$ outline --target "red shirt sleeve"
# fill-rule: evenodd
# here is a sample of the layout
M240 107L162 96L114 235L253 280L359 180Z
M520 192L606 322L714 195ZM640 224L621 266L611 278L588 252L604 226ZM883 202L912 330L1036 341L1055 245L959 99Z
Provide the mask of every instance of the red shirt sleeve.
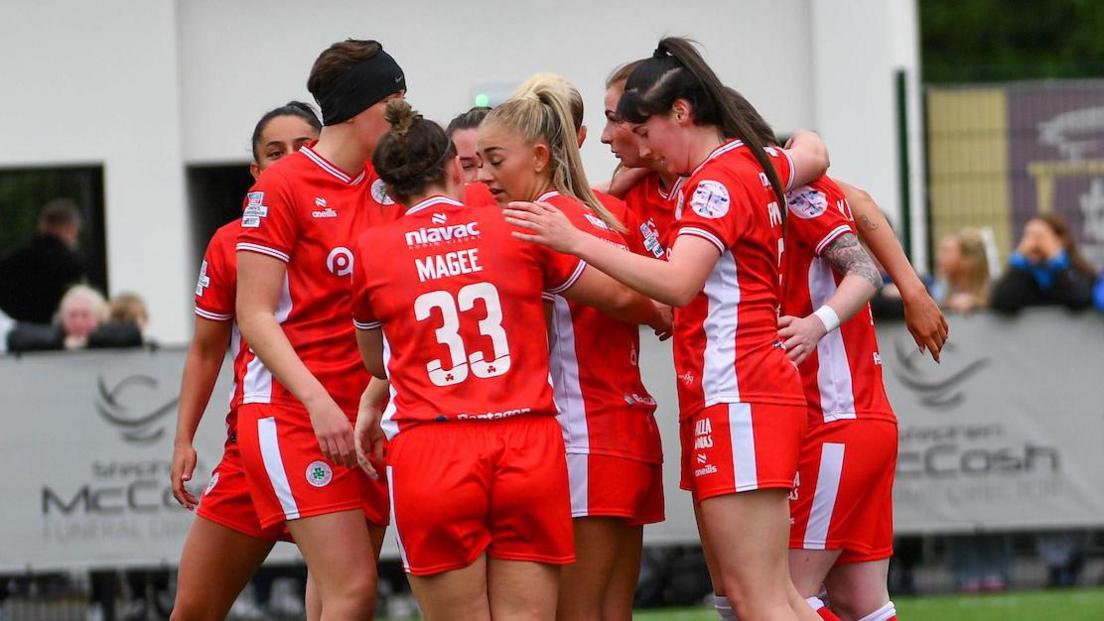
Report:
M286 262L290 261L290 255L299 235L300 229L295 206L294 197L287 179L274 170L262 174L246 196L240 230L236 247L237 251L250 251L274 257Z
M776 147L764 147L768 157L771 161L782 185L783 189L787 192L791 190L793 185L795 172L793 162L788 153L783 149Z
M820 256L824 249L843 234L853 232L845 196L839 188L825 176L812 185L802 187L787 194L787 204L791 218L788 224L788 234L792 236L798 244L811 248L816 256Z
M200 269L195 290L195 315L213 321L224 322L233 320L235 311L236 289L236 271L227 252L233 252L234 229L219 229L209 242Z
M372 308L370 301L370 295L371 289L368 274L368 267L371 262L365 259L372 255L367 249L374 247L374 242L370 239L373 235L373 231L369 230L360 236L354 246L354 267L351 284L352 290L352 317L354 325L357 329L364 330L380 329L381 325Z

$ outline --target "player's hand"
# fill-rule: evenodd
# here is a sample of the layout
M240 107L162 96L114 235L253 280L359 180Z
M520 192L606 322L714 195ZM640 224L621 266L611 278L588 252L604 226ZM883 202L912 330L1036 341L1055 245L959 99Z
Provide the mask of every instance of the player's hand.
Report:
M817 316L811 314L802 318L787 316L780 317L778 322L779 330L779 335L782 340L784 349L789 359L797 365L801 364L815 348L820 339L827 333L825 325Z
M355 466L357 462L353 434L353 427L344 413L327 393L320 397L305 404L322 453L325 458L335 464L348 467Z
M373 479L379 479L379 473L372 462L373 459L381 463L383 459L384 435L380 426L382 415L381 409L374 405L365 403L363 399L358 409L358 414L354 430L355 449L360 467Z
M576 228L560 210L550 204L519 201L512 201L504 211L506 222L531 232L527 233L517 231L513 232L514 237L548 246L560 252L568 254L576 254L575 250L584 233Z
M623 199L630 189L643 180L651 171L647 168L642 167L636 168L623 167L618 169L617 173L611 180L607 189L607 193L618 198Z
M181 506L191 511L198 505L198 501L192 493L184 487L184 483L192 479L197 459L195 450L190 442L175 442L170 478L174 497Z
M907 328L913 337L921 352L929 351L935 361L939 363L941 350L948 337L949 329L945 316L933 299L925 291L903 299L906 324Z
M673 335L673 310L671 306L657 302L653 302L658 312L659 320L651 324L655 334L661 342L667 340Z

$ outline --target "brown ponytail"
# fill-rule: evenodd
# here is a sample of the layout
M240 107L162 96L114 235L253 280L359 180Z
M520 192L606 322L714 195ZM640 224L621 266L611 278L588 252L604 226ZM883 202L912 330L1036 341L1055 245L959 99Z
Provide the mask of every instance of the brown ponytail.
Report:
M390 126L389 130L380 140L373 154L372 161L377 174L387 185L387 193L400 203L407 204L412 196L425 193L428 188L445 186L446 166L450 158L455 156L455 147L438 124L422 117L404 99L392 99L386 106L384 117Z
M725 87L694 46L690 40L678 37L666 37L661 40L652 58L646 60L632 72L626 83L625 93L620 100L617 112L618 116L632 123L642 123L655 114L668 114L677 98L690 102L695 125L717 126L724 137L740 139L750 150L768 178L780 205L785 205L784 189L772 164L764 149L765 145L744 116L740 114L734 101L725 91Z

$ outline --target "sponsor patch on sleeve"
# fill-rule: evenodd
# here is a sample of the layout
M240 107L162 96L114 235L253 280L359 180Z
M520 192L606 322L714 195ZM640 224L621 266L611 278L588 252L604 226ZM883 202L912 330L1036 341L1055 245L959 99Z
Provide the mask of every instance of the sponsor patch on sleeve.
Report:
M690 206L695 213L702 217L712 219L721 218L729 212L730 204L730 198L728 190L722 183L711 180L704 180L699 182L690 200Z
M263 203L264 197L264 192L260 191L258 192L251 192L247 194L247 198L248 202L244 210L241 225L244 228L258 228L262 218L266 217L268 209Z
M828 204L826 195L818 191L807 187L803 187L791 192L787 197L787 202L790 212L796 216L803 219L811 219L822 215L827 209Z

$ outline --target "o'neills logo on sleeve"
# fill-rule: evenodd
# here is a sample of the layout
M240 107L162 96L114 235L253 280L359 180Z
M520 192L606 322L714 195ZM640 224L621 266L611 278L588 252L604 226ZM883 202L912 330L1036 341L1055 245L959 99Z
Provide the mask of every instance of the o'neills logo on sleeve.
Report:
M466 240L480 235L477 221L468 223L435 227L424 227L417 230L405 232L405 238L409 248L451 243Z

